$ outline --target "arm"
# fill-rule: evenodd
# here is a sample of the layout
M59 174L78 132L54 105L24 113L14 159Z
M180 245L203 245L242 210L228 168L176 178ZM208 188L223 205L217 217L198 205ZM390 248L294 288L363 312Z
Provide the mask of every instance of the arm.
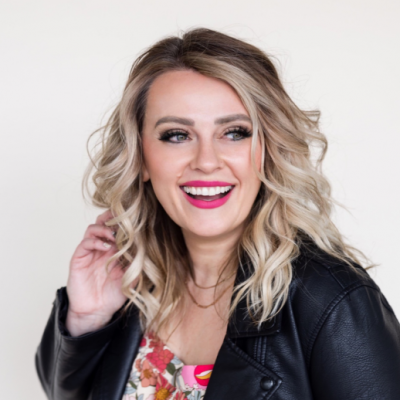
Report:
M324 320L314 342L310 360L310 375L314 395L316 400L357 400L361 399L370 400L400 400L400 324L383 294L378 289L365 285L361 285L346 293L334 303Z
M50 400L80 400L87 399L91 390L94 375L105 351L119 325L120 318L119 311L114 314L110 322L104 328L73 338L65 327L65 320L68 309L68 298L65 287L58 290L51 314L46 326L35 356L36 369L45 393Z

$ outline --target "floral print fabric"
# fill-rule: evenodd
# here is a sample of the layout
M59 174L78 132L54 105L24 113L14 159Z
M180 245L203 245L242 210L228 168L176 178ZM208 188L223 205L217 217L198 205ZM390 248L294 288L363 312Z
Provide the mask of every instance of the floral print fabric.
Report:
M186 365L174 355L166 345L158 337L151 333L143 337L139 349L138 354L134 362L122 400L202 400L212 372L213 365Z

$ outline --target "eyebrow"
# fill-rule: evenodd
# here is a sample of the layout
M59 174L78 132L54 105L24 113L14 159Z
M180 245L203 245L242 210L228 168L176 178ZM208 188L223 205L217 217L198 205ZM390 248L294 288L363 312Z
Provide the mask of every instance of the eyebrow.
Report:
M157 122L156 121L155 128L159 125L163 123L171 122L175 122L184 125L190 126L194 126L195 124L194 120L190 119L172 116L161 117ZM227 116L221 117L214 120L215 125L216 124L223 124L238 120L242 120L244 121L251 122L251 120L247 115L243 114L233 114Z

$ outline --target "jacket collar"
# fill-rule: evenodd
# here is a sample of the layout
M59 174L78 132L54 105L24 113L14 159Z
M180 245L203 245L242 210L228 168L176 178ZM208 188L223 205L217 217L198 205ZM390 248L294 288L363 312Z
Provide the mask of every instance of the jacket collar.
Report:
M280 332L281 326L282 312L280 312L272 318L262 323L259 329L257 326L252 320L247 312L246 297L239 302L239 303L228 324L227 333L227 337L232 338L251 337L274 334ZM235 282L235 287L246 280L252 274L251 262L248 256L246 254L242 261L242 266L239 264Z

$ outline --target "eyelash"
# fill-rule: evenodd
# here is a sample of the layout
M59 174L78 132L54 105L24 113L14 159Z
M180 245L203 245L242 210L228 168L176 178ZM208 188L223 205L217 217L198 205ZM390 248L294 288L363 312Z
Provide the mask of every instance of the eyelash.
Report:
M169 139L175 136L181 135L185 136L186 139L188 135L185 131L175 130L169 130L161 134L159 140L171 143L181 143L185 141L170 141ZM237 141L242 140L251 136L252 132L249 130L245 128L241 127L233 127L235 128L231 128L224 134L236 133L240 133L243 137L240 139L233 139L233 141Z

